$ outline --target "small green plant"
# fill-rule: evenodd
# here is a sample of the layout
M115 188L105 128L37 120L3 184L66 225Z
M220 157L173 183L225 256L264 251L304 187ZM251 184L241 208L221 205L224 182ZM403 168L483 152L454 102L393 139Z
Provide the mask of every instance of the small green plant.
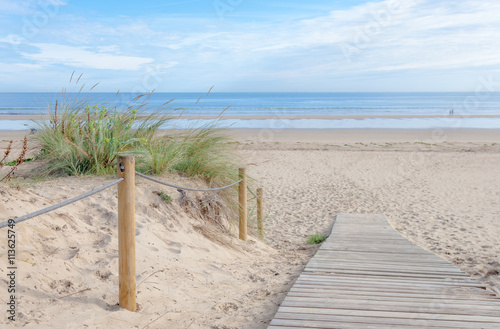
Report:
M154 191L151 193L157 194L161 199L167 203L171 203L173 202L173 198L170 195L163 191Z
M14 166L16 165L18 161L17 160L13 160L13 161L8 162L3 165L7 166ZM23 162L30 162L34 160L33 158L26 158L28 159L24 159Z
M161 190L160 195L161 199L166 202L169 203L171 203L173 200L173 198L169 195L166 193L162 191Z
M307 243L310 244L317 244L321 243L325 241L327 237L325 235L315 234L313 235L309 235L307 239Z

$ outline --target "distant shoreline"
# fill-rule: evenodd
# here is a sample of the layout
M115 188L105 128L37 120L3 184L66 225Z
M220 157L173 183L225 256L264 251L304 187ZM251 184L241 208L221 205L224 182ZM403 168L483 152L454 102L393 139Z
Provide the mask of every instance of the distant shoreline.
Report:
M266 129L250 129L243 128L239 129L228 129L227 134L235 140L244 143L284 143L288 144L295 143L327 144L332 143L339 144L361 142L366 143L381 143L392 142L396 143L413 142L425 142L440 143L444 142L457 143L500 143L500 129L465 129L461 128L453 129L278 129L274 130ZM15 139L21 139L25 135L30 135L29 130L0 130L0 139L4 140Z
M500 118L500 115L461 115L457 114L455 115L254 115L250 116L246 115L238 116L223 116L222 119L232 120L236 119L245 120L264 120L275 119L292 120L309 119L330 120L353 119L357 120L370 119L422 119L445 118ZM36 120L48 118L48 116L5 115L0 115L0 120ZM198 116L183 116L179 118L183 119L194 120L199 119L204 120L217 119L219 116L211 115L202 115ZM147 117L145 116L138 116L139 119ZM177 118L177 116L172 116L172 118Z
M268 115L240 116L226 116L220 117L207 115L203 116L188 116L169 117L173 120L165 123L160 130L173 128L182 129L206 126L214 123L222 128L235 129L262 129L281 130L310 129L327 130L350 129L392 129L415 130L440 129L446 130L467 129L475 129L496 130L500 129L500 115L469 115L465 116L455 115L388 115L384 116L378 115L323 115L319 116L311 115L301 115L293 116L289 115L275 116ZM37 126L32 120L49 120L49 116L0 116L0 130L27 130ZM138 116L139 121L147 116Z

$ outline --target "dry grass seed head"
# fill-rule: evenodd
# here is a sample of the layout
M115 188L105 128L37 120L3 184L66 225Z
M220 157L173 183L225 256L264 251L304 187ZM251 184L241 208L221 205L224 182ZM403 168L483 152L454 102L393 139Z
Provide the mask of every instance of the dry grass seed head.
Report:
M17 168L24 162L26 154L27 154L28 146L28 140L26 135L24 138L22 151L17 159L16 163L7 175L4 176L0 181L7 180L9 181Z
M3 165L4 160L8 157L12 149L13 140L10 140L10 141L4 153L4 157L0 161L0 166L4 166Z

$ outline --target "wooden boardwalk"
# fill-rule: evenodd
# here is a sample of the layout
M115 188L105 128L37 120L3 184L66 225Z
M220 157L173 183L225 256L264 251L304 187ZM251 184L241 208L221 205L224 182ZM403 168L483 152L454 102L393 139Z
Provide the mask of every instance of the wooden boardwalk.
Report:
M331 236L325 241L317 253L309 262L281 305L268 329L299 328L493 328L500 329L500 299L495 293L446 261L410 243L391 228L383 215L338 215L334 224Z

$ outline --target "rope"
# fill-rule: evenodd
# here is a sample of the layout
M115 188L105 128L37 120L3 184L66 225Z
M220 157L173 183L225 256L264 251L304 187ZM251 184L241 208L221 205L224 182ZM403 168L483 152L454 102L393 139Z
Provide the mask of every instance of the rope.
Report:
M247 190L252 194L254 198L257 198L256 194L254 194L252 190L251 191L250 187L247 186Z
M147 179L167 186L179 189L193 191L213 191L225 189L235 185L242 181L241 179L231 184L221 187L216 188L200 189L194 188L184 187L161 181L147 175L140 173L136 171L136 175L140 176Z
M102 191L115 185L116 185L124 180L124 178L120 178L113 181L103 186L81 195L64 201L58 204L37 211L14 219L16 225L18 223L34 217L39 216L46 213L57 209L75 202L92 195ZM4 222L0 223L0 228L3 228L9 225L9 220Z

